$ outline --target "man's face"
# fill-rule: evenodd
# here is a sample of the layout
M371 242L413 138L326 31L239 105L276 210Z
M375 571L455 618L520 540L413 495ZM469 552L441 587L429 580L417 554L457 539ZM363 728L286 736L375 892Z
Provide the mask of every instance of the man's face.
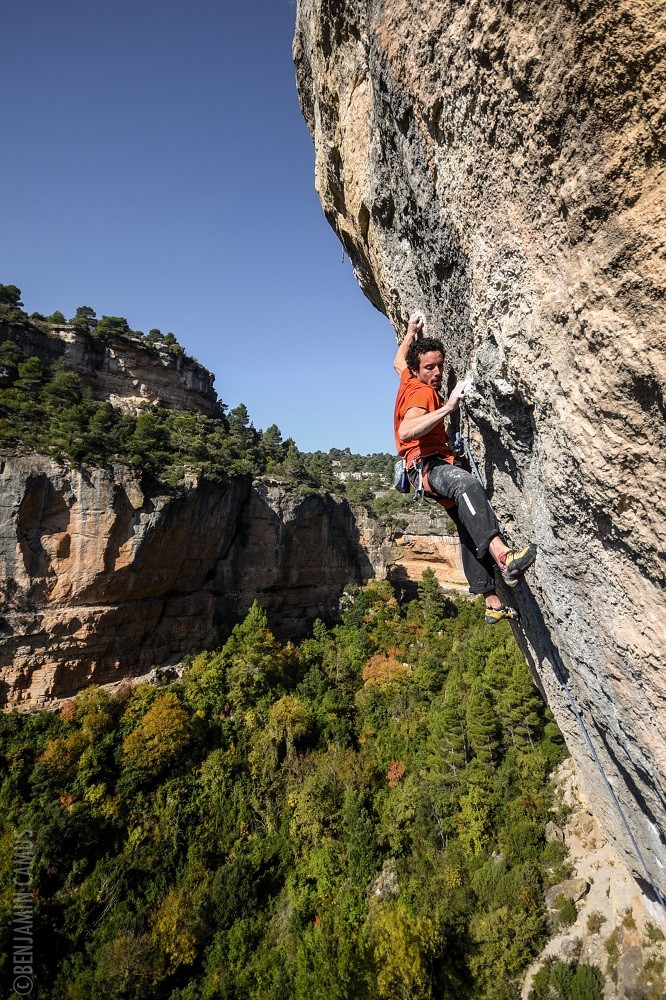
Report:
M419 381L431 387L437 391L441 388L443 371L444 358L441 351L435 350L421 355L419 371L415 373Z

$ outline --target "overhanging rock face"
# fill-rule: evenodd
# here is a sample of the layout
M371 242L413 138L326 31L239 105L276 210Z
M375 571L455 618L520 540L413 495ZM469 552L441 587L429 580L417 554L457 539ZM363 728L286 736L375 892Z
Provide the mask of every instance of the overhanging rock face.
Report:
M424 309L428 333L444 338L451 380L472 370L477 391L470 403L473 448L509 540L537 542L540 554L528 581L541 615L531 616L525 595L517 595L525 629L520 640L553 708L603 826L644 879L636 844L654 880L666 894L666 736L664 442L664 315L666 191L664 181L666 4L636 0L496 3L435 0L299 0L294 52L301 105L316 146L316 188L365 293L400 332L412 308ZM572 694L636 840L632 845L544 649L546 633L559 651Z

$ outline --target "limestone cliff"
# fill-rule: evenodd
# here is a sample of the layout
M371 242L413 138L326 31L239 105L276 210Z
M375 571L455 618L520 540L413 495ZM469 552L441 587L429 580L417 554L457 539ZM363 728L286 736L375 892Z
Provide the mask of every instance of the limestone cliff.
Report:
M103 340L81 331L74 326L53 327L48 333L33 325L12 326L0 322L0 342L10 340L19 346L26 357L35 356L48 365L60 359L91 388L94 398L134 412L142 403L200 411L207 415L215 415L218 403L213 375L194 359L180 353L173 354L165 347L150 346L137 340L119 336L108 336Z
M36 455L6 456L0 463L0 704L33 708L74 693L88 683L112 683L217 644L221 630L240 618L256 598L267 611L273 629L282 639L299 632L316 616L334 611L345 583L364 582L383 569L389 546L384 531L361 510L328 496L297 496L276 484L251 484L249 477L235 477L226 483L192 482L177 490L143 480L123 466L73 468Z
M664 645L664 376L664 233L666 190L664 182L666 5L663 0L524 0L517 2L474 0L298 0L294 52L301 106L315 143L317 189L327 218L339 235L363 290L400 333L412 308L425 310L428 333L445 338L450 381L472 369L477 389L469 405L473 443L495 505L511 541L535 540L540 553L529 580L541 616L529 616L525 595L516 595L525 625L518 638L538 674L604 828L640 876L646 877L544 651L544 633L549 633L559 651L596 752L619 798L652 876L666 894L666 753Z
M457 534L449 534L451 523L446 517L432 516L429 509L424 511L411 514L402 519L405 526L394 534L393 558L387 572L388 578L398 587L407 581L413 584L418 582L426 568L432 569L441 585L446 589L469 593L467 582L463 572L460 548Z

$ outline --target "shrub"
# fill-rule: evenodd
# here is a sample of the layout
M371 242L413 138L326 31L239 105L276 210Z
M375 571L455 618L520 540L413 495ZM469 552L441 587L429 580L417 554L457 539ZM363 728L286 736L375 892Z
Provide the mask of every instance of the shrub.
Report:
M590 934L595 934L599 932L603 924L606 922L607 918L601 913L595 910L590 913L587 920L587 929Z
M123 741L123 760L126 767L150 779L158 776L164 769L175 761L190 741L189 716L173 692L167 692L157 698L136 727Z
M550 957L533 978L528 1000L604 1000L604 981L600 970L595 966L579 964L575 961L566 962Z
M572 926L575 922L577 918L577 910L575 904L571 899L558 896L555 901L555 905L557 912L557 923L561 926Z

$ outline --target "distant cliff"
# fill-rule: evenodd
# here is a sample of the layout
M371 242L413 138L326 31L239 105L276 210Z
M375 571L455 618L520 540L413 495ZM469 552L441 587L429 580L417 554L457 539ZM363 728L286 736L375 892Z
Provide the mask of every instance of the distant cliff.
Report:
M72 694L88 683L113 683L218 644L222 630L241 618L255 599L265 608L275 633L283 638L298 634L318 615L334 613L346 582L364 582L383 571L390 546L385 530L360 509L329 496L298 496L279 485L252 484L249 477L233 477L225 483L191 482L176 490L147 480L125 467L66 466L38 455L6 456L0 463L0 704L34 708Z
M428 334L444 337L450 382L472 369L477 389L470 405L473 443L490 492L511 541L537 541L540 555L528 581L541 612L534 618L524 595L516 594L523 622L519 637L573 753L598 818L642 878L644 871L546 653L549 635L557 648L601 764L618 796L650 872L666 894L666 712L664 555L666 540L664 501L665 259L666 186L664 182L666 4L659 2L445 2L299 0L294 52L301 105L315 144L317 189L327 218L339 236L364 292L401 332L413 307L425 310Z
M397 587L407 581L418 582L426 568L432 569L441 585L447 589L460 590L468 594L468 584L463 572L459 540L457 534L448 534L451 524L446 517L430 516L431 510L427 509L409 514L402 519L403 528L395 532L394 546L392 552L392 561L387 570L387 576Z
M256 599L267 612L272 629L280 639L302 635L315 617L335 614L345 584L386 576L390 564L394 581L413 587L426 566L434 562L441 580L455 585L461 582L457 544L448 538L438 543L428 516L409 516L409 526L395 540L391 528L370 517L362 507L321 490L296 453L289 471L271 476L265 453L259 452L256 431L244 427L231 446L229 425L213 418L203 433L169 470L155 461L150 438L144 449L129 449L131 465L114 457L112 440L105 462L39 455L22 443L20 424L13 424L13 446L0 455L0 706L37 707L70 695L90 683L114 683L181 660L184 656L214 646ZM177 448L183 451L186 429L181 410L221 417L212 374L178 349L175 353L128 336L91 336L71 324L46 331L26 318L13 326L0 323L0 340L15 343L25 358L40 358L48 381L58 360L78 375L96 398L136 415L145 404L179 411ZM15 360L0 370L0 388L9 390L0 410L0 425L14 412L20 364ZM37 413L49 413L36 403L22 401L29 430ZM57 434L43 438L56 456L62 441ZM243 467L265 472L254 483ZM284 450L278 430L270 448ZM206 436L216 439L216 461L211 462L212 448ZM67 419L81 419L74 407Z
M157 404L171 408L196 409L209 416L215 413L218 400L213 386L214 376L199 363L181 353L174 354L164 347L151 347L139 341L119 336L108 336L102 339L81 331L71 324L52 328L48 333L34 325L13 326L0 322L0 341L10 340L21 348L26 357L33 356L48 364L61 360L89 386L95 399L105 401L128 410L135 410L142 403Z

